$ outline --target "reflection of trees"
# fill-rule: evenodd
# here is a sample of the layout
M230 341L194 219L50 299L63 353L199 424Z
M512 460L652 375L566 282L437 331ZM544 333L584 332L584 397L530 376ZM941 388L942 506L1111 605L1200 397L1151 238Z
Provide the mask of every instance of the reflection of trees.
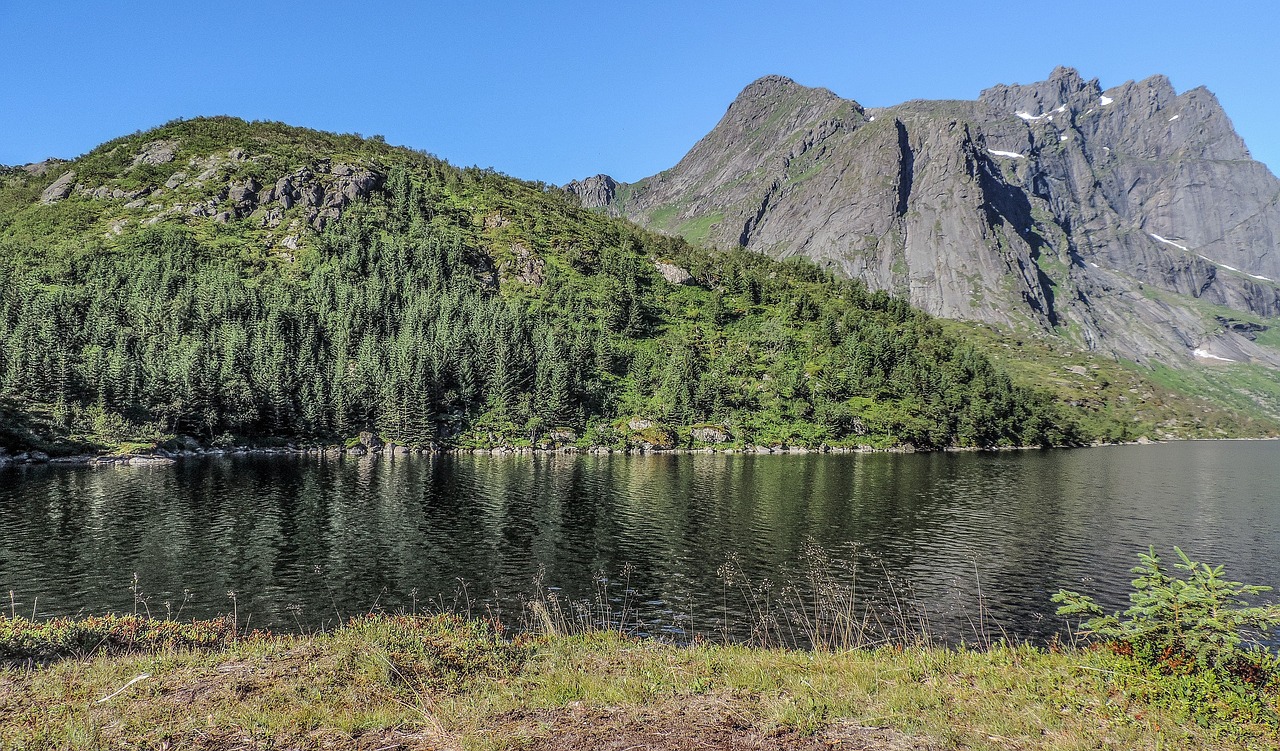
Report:
M0 540L0 592L13 589L27 608L37 596L45 614L132 609L130 578L136 570L154 613L189 589L195 596L184 617L222 612L231 589L257 625L293 626L289 604L302 605L302 621L314 624L367 609L376 602L390 609L452 594L463 576L475 598L528 596L540 565L547 580L575 598L590 595L595 572L616 576L628 563L639 598L676 601L705 613L720 603L719 567L732 555L750 578L780 580L788 567L798 567L808 539L837 556L853 543L895 574L909 578L930 607L964 625L963 615L944 612L976 597L975 559L987 604L1007 625L1034 612L1051 612L1047 595L1062 585L1091 591L1108 601L1107 581L1082 586L1081 577L1107 575L1118 599L1136 549L1181 545L1200 558L1225 561L1233 575L1259 581L1280 580L1273 544L1280 517L1264 467L1274 457L1275 444L1191 444L1082 451L836 456L444 456L365 461L280 457L194 461L167 468L8 468L0 476L0 516L8 525Z

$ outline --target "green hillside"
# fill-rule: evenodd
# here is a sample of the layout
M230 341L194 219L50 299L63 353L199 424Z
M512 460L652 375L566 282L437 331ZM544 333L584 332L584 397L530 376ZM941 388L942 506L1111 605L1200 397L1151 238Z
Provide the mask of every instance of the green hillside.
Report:
M722 440L728 445L962 446L1058 445L1134 435L1116 425L1130 418L1087 415L1050 391L1017 384L963 330L951 332L907 304L799 262L780 263L749 252L711 252L583 209L560 189L479 169L459 169L424 153L388 146L380 139L333 135L276 124L211 118L176 123L113 141L72 162L4 170L0 194L0 442L9 449L108 450L190 436L207 446L253 441L340 441L367 430L404 445L492 446L567 443L664 447ZM1202 430L1174 415L1168 432Z

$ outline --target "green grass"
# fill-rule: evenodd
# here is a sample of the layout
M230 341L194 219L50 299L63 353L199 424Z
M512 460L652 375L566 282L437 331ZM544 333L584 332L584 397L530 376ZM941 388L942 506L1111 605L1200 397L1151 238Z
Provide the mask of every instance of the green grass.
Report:
M673 205L665 205L655 209L650 213L649 220L655 226L669 229L680 207Z
M689 220L681 224L677 230L677 234L681 235L689 242L696 245L704 245L712 227L724 220L724 215L721 211L713 214Z
M605 632L507 640L491 626L449 616L364 618L329 633L304 636L254 635L200 648L151 644L133 653L104 654L88 648L75 658L37 666L15 665L0 670L0 734L6 749L201 748L447 747L452 748L592 747L607 742L643 747L658 734L668 743L791 742L845 739L855 748L937 749L1274 749L1278 726L1263 712L1247 712L1223 702L1189 707L1176 680L1152 676L1130 659L1108 650L1057 650L1004 646L983 650L912 646L842 651L798 651L700 643L682 648ZM852 740L869 738L869 727L886 745L852 745Z
M1241 363L1198 369L1175 369L1162 366L1154 369L1151 374L1152 380L1171 389L1197 396L1245 413L1262 414L1274 420L1280 419L1280 372L1265 366Z
M1001 329L974 323L946 322L947 330L980 343L984 351L1004 368L1018 383L1051 391L1060 402L1073 407L1086 429L1109 440L1184 438L1264 437L1280 435L1280 373L1262 366L1239 364L1227 366L1147 369L1136 364L1082 351L1063 341L1039 332Z

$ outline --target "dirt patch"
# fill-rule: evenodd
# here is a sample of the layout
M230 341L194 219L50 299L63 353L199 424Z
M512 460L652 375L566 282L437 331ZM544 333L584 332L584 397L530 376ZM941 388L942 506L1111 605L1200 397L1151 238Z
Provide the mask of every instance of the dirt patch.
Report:
M698 696L640 707L595 707L573 706L564 709L508 714L501 723L484 733L494 739L525 751L713 751L821 751L831 749L847 751L936 751L941 748L887 729L838 724L813 734L764 728L737 702L714 696Z
M356 738L318 735L307 739L281 743L267 739L254 739L227 732L214 732L194 734L177 741L163 741L154 747L157 751L277 751L457 751L455 746L442 743L424 735L395 731L378 731L366 733Z

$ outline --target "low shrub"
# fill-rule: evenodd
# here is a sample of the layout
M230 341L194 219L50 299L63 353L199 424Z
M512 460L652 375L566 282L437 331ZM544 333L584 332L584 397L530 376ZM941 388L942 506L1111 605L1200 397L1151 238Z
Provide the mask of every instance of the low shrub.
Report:
M1250 600L1272 588L1228 580L1222 567L1193 561L1180 549L1174 548L1179 559L1169 571L1153 548L1140 555L1128 610L1108 614L1089 596L1061 589L1051 600L1059 604L1058 615L1083 617L1077 633L1134 662L1142 673L1143 689L1157 703L1172 706L1196 723L1206 727L1257 726L1279 728L1280 656L1263 646L1263 641L1280 627L1280 606L1273 604L1251 604Z

